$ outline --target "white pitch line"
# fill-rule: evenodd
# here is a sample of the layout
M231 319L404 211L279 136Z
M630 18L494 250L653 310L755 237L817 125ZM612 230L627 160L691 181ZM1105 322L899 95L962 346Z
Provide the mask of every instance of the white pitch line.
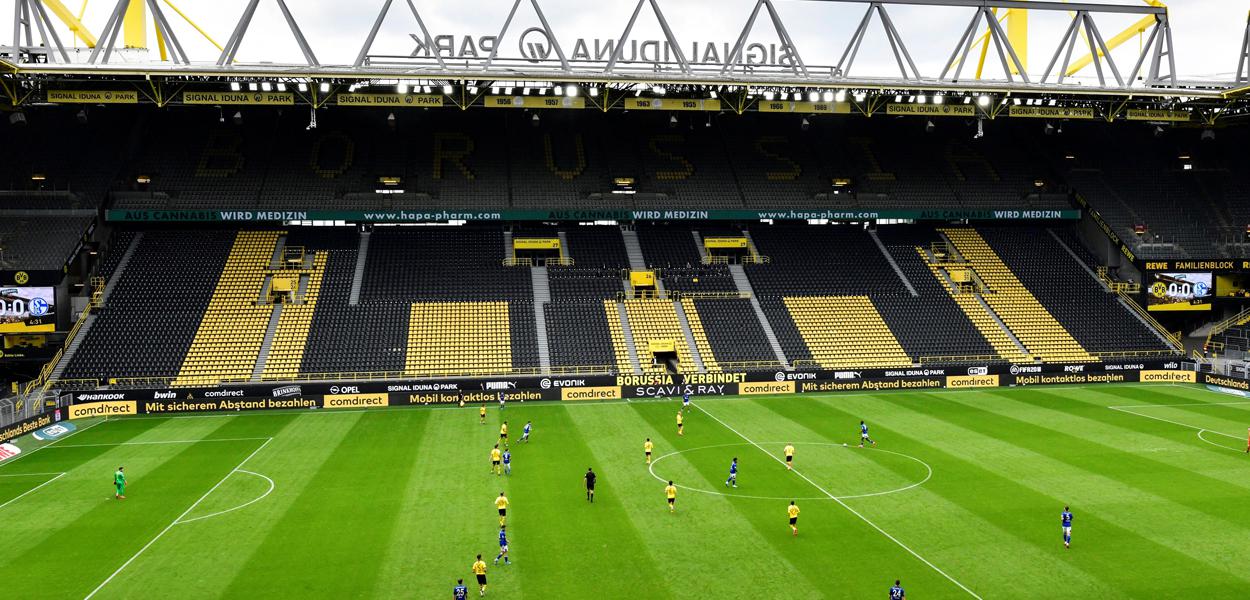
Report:
M28 495L50 484L66 474L65 472L59 474L47 481L2 504L0 504L0 510Z
M216 484L197 500L172 522L162 530L83 599L89 600L93 597L156 542L178 524L180 520L192 511L227 480L232 474L238 471L253 457L267 446L274 439L270 437L254 451L245 458Z
M102 423L107 422L107 418L95 422L81 429L78 429L63 437L55 439L47 444L18 456L4 463L0 463L0 467L10 465L41 450L51 447L59 442L69 438L76 434L83 432L93 427Z
M1116 411L1156 420L1192 429L1216 434L1235 439L1242 439L1241 436L1233 435L1220 432L1184 423L1150 415L1139 413L1119 407L1111 406L1106 408L1108 408ZM1146 406L1153 406L1151 405L1143 405Z
M1129 408L1143 408L1166 407L1182 407L1205 406L1221 406L1244 405L1250 404L1250 401L1237 401L1233 402L1216 402L1194 403L1168 404L1147 404L1131 405L1109 406L1108 408L1116 409Z
M1242 452L1241 450L1213 442L1203 437L1202 433L1210 431L1205 429L1200 429L1197 433L1197 437L1201 440L1211 445L1227 449L1236 452ZM1217 432L1210 432L1213 433L1219 433Z
M62 472L48 472L46 473L22 473L4 474L0 474L0 477L13 477L36 476L45 476L62 475L66 473Z
M234 511L239 510L263 500L275 490L276 486L275 482L270 478L262 474L236 468L236 472L257 476L269 482L269 489L260 496L245 503L225 510L194 518L178 522L177 524L181 525L226 514Z
M980 596L912 549L859 512L794 468L793 472L828 497L887 538L974 598L982 600ZM771 458L784 466L784 461L714 415L698 404L692 403L706 414L756 448Z
M213 438L193 440L140 441L136 442L101 443L93 444L82 444L62 445L56 447L58 448L110 447L121 446L146 445L187 444L192 444L206 442L224 442L247 441L256 441L270 439L266 437L248 437L244 438Z

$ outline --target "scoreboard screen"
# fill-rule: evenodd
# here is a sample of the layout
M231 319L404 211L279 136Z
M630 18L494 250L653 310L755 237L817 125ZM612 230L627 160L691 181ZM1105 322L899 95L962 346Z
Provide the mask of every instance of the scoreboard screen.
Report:
M51 287L0 287L0 332L55 331L56 322L55 289Z
M1214 292L1212 284L1212 273L1166 273L1154 272L1148 291L1148 311L1211 311Z

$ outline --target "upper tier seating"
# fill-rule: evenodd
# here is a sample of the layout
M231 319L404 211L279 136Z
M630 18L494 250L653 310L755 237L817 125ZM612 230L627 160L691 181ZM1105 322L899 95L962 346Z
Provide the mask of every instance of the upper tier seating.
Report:
M60 270L70 258L93 219L89 216L33 216L25 212L18 214L0 212L0 258L12 268L23 270Z

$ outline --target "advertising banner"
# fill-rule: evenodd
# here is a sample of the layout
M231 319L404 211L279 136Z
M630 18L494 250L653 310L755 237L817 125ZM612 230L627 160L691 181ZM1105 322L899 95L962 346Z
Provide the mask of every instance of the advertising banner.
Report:
M29 418L0 428L0 443L9 441L53 424L53 417L52 413L47 413Z

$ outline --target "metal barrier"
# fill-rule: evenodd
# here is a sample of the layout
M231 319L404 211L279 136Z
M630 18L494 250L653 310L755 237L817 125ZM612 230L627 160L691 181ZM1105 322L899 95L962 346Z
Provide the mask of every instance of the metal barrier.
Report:
M789 367L774 360L775 361L747 361L725 362L719 362L716 370L709 370L709 372L733 372L756 371L769 371L784 370Z
M1125 304L1148 324L1155 329L1167 340L1177 353L1184 354L1184 346L1180 336L1169 331L1164 327L1151 315L1145 310L1132 298L1122 292L1116 291L1115 292Z
M1204 343L1204 347L1211 347L1213 337L1222 333L1232 327L1244 324L1250 321L1250 308L1246 308L1234 315L1214 325L1210 331Z
M922 365L936 363L983 363L1002 362L1003 358L996 355L950 355L946 356L920 356L917 362Z

